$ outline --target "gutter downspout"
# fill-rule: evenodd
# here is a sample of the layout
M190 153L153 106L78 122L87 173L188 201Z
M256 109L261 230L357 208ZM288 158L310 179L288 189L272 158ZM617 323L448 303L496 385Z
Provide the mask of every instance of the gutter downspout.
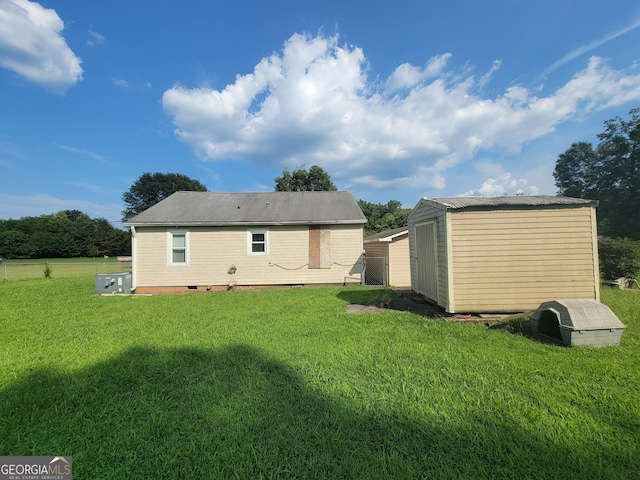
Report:
M132 284L131 288L134 293L137 286L137 244L136 227L131 225L132 254Z

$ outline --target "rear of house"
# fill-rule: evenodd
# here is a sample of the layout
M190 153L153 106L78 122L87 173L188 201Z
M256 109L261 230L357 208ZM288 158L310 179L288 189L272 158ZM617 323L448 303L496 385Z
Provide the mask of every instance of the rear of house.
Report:
M366 277L376 284L392 286L398 288L408 288L411 284L411 280L409 256L409 248L408 227L395 228L397 229L387 230L364 238L364 245L366 261Z
M282 192L236 193L178 192L129 220L126 224L132 228L133 288L139 293L222 290L232 287L268 287L288 285L314 285L360 283L362 268L362 229L366 220L351 192Z
M447 312L514 312L534 310L543 302L558 299L599 299L599 276L595 202L588 200L547 196L515 196L511 197L481 197L423 198L409 215L409 227L412 289L443 307Z

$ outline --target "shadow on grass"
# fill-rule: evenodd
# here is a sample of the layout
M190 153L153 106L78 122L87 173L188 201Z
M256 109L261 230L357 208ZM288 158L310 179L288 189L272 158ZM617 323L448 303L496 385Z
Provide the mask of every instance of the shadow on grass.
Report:
M399 290L388 288L374 288L367 290L345 290L338 293L337 297L351 305L364 305L377 307L381 307L390 311L410 312L420 316L435 319L442 319L450 315L446 314L442 308L430 303L419 295L409 290Z
M555 444L535 431L523 429L490 413L491 406L480 407L471 418L411 418L399 412L391 414L362 406L344 398L329 398L308 387L291 367L265 357L260 351L242 345L219 350L134 348L116 358L67 375L47 370L36 371L0 392L0 449L3 455L73 455L74 478L112 479L139 478L551 478L614 477L625 472L623 467L602 462L592 449ZM615 459L615 450L606 454Z
M520 335L533 340L538 340L533 334L531 329L530 318L533 312L530 312L511 316L491 326L492 329L503 330L515 334Z

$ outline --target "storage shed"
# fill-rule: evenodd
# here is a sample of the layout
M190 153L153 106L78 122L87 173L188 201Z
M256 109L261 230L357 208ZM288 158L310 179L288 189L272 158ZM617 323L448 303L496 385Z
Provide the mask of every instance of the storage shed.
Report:
M422 198L409 215L409 234L412 289L451 313L462 312L520 312L536 309L541 303L559 298L599 300L599 274L595 201L557 196L506 196L502 197L474 197Z
M411 284L408 227L395 228L397 229L387 230L364 238L364 244L366 263L366 269L365 276L381 285L390 285L397 288L408 288Z

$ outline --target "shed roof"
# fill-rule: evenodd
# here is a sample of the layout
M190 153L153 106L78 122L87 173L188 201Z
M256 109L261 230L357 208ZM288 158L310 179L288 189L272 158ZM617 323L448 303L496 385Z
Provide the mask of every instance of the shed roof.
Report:
M209 225L213 226L234 225L275 225L298 224L365 224L366 219L351 192L343 191L319 192L270 192L234 193L191 192L177 192L125 222L126 226Z
M403 235L408 233L408 227L404 227L396 228L397 229L386 230L369 236L364 239L364 243L385 242L390 242L397 239Z
M597 201L593 200L559 196L533 196L518 195L514 196L500 196L490 197L486 196L452 197L447 197L433 198L423 197L420 203L424 201L450 210L471 209L503 208L508 207L541 207L584 206L586 205L597 206Z

